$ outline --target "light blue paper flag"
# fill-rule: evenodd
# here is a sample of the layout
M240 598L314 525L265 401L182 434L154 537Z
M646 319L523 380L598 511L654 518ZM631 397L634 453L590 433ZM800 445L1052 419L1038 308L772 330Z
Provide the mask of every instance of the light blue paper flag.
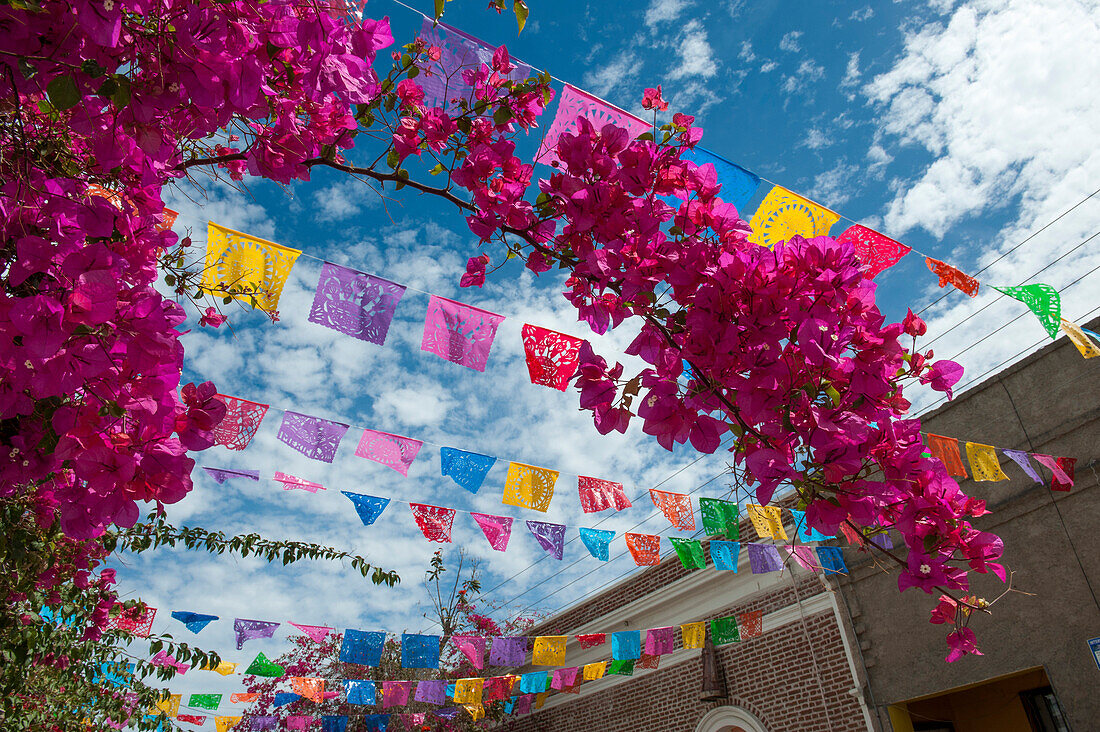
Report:
M545 691L548 678L548 671L540 671L538 672L533 672L521 675L520 680L520 693L541 693Z
M434 635L421 635L404 633L402 637L402 668L424 668L437 669L439 665L440 636Z
M697 147L692 150L685 151L681 158L701 166L709 163L714 165L717 173L717 179L721 187L718 197L725 202L732 203L741 214L752 199L762 181L759 177L739 166L705 149Z
M488 472L496 461L495 457L464 451L449 447L440 448L441 474L446 477L450 477L456 484L470 492L476 494L482 485Z
M172 611L171 617L183 623L187 629L193 633L197 634L205 628L209 623L219 619L219 616L201 614L187 611Z
M626 660L637 659L641 657L641 632L636 630L634 631L623 631L612 633L612 660Z
M347 629L343 638L339 657L342 662L376 667L380 665L381 658L386 635L383 631L368 632L352 629Z
M457 685L456 683L452 682L447 684L446 691L446 698L453 700L455 693Z
M579 531L582 542L594 558L603 561L608 561L609 557L609 543L615 537L615 532L610 530L601 530L590 528L580 528Z
M374 681L370 680L345 680L346 696L346 700L348 704L361 705L374 705L376 702L376 689Z
M721 570L737 572L740 547L740 543L721 540L711 540L709 548L712 561L716 570Z
M798 537L802 542L816 542L825 541L837 537L833 536L828 536L809 526L805 518L805 512L793 509L789 509L795 524Z
M389 504L390 498L376 497L344 491L340 492L350 499L354 506L356 511L364 525L369 526L375 522Z
M840 547L824 546L816 547L816 551L822 568L825 574L846 574L847 570Z

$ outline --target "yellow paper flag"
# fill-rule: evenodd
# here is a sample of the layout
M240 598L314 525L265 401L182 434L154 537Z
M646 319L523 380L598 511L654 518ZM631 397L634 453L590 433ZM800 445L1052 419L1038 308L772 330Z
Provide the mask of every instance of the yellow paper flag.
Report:
M534 644L532 665L557 666L563 666L565 662L567 635L559 636L541 636L537 637Z
M781 509L776 506L764 506L753 504L746 504L747 513L759 537L788 540L782 521Z
M219 295L229 295L228 290L233 287L246 290L244 294L232 295L239 300L248 304L253 296L261 308L269 312L277 309L282 290L300 251L223 227L208 221L208 238L204 270L201 285Z
M1007 480L1008 476L1002 471L994 446L968 442L964 444L971 469L972 476L975 481L994 481Z
M832 225L838 221L841 216L828 209L779 186L774 186L765 197L750 220L752 231L747 240L771 248L778 242L787 241L794 235L810 238L827 234Z
M705 623L701 621L681 625L682 643L684 648L702 648L705 643Z
M221 675L226 676L234 674L238 665L237 663L224 662L221 662L215 667L206 670L212 670Z
M606 669L606 661L602 661L585 665L583 668L583 679L586 681L598 680L604 676Z
M225 732L230 729L239 725L243 717L237 716L232 717L226 716L214 716L216 732Z
M536 694L536 709L541 709L550 693L548 692L544 692Z
M461 704L476 705L481 708L483 695L484 683L484 678L463 678L456 681L454 696L454 702Z
M1089 359L1100 355L1100 349L1086 333L1078 326L1074 323L1063 318L1061 321L1061 328L1067 335L1085 359Z
M502 502L505 504L532 509L544 512L548 510L554 491L554 486L559 474L558 471L512 462L509 465Z
M485 716L484 707L480 704L467 704L469 705L464 705L465 709L469 712L474 722L478 721Z
M167 716L173 718L177 716L181 702L181 694L171 694L168 698L155 704L154 709L156 711L162 712Z

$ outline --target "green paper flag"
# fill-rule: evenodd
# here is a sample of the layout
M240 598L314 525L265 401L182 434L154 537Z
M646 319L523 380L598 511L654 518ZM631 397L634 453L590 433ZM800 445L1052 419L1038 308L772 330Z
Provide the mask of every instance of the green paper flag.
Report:
M736 618L732 616L710 620L712 642L716 645L722 645L734 642L739 642L740 638Z
M620 660L611 660L607 674L631 676L633 674L635 663L635 659L624 659Z
M206 694L191 694L189 699L188 706L200 708L208 710L217 710L219 706L223 695L219 694L208 693Z
M739 511L736 503L719 499L707 498L699 498L704 533L708 536L718 536L725 534L728 541L739 541Z
M1056 289L1046 284L1032 284L1016 287L994 288L1002 293L1020 301L1029 307L1039 320L1052 339L1057 337L1061 320L1061 310L1060 295Z
M701 569L705 568L706 564L702 546L700 541L679 537L669 537L675 551L683 566L689 569Z
M274 678L278 678L284 676L284 667L274 663L270 660L261 652L258 655L245 671L245 675L251 675Z

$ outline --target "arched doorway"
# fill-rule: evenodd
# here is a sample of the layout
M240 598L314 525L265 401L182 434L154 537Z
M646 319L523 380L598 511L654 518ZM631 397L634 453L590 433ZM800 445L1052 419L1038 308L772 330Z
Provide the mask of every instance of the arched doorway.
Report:
M740 707L732 706L727 706L713 709L701 718L695 729L695 732L769 732L762 721L752 713Z

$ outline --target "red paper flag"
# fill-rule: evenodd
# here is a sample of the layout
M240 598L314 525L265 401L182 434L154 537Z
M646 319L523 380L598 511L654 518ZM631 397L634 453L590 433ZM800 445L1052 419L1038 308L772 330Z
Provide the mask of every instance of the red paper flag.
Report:
M214 443L223 445L232 450L244 450L256 433L269 408L269 405L217 393L214 397L226 405L226 412L224 418L213 430Z
M857 224L850 227L841 234L837 241L853 243L857 257L863 265L864 274L867 279L872 279L886 269L892 266L912 250L910 248L876 231Z
M738 618L739 634L742 641L751 638L762 635L762 611L757 610L738 614Z
M614 506L615 510L620 511L633 506L625 494L622 483L582 476L578 476L578 488L582 510L586 513L598 512Z
M565 391L569 381L576 372L579 361L579 350L582 343L581 339L533 325L524 324L522 328L522 337L531 383L538 384Z
M657 565L660 561L660 537L656 535L625 533L628 548L637 566L648 566Z
M954 438L946 437L929 433L927 436L929 451L933 457L938 458L943 464L949 475L964 478L969 477L962 462L958 441Z
M581 634L575 636L582 649L585 649L604 644L606 641L606 633L597 633L595 634Z
M926 263L929 269L938 276L940 288L945 287L948 283L973 298L979 293L979 282L956 268L941 261L926 257Z
M442 543L450 543L452 526L455 514L455 509L416 503L410 503L410 508L416 522L426 539Z

